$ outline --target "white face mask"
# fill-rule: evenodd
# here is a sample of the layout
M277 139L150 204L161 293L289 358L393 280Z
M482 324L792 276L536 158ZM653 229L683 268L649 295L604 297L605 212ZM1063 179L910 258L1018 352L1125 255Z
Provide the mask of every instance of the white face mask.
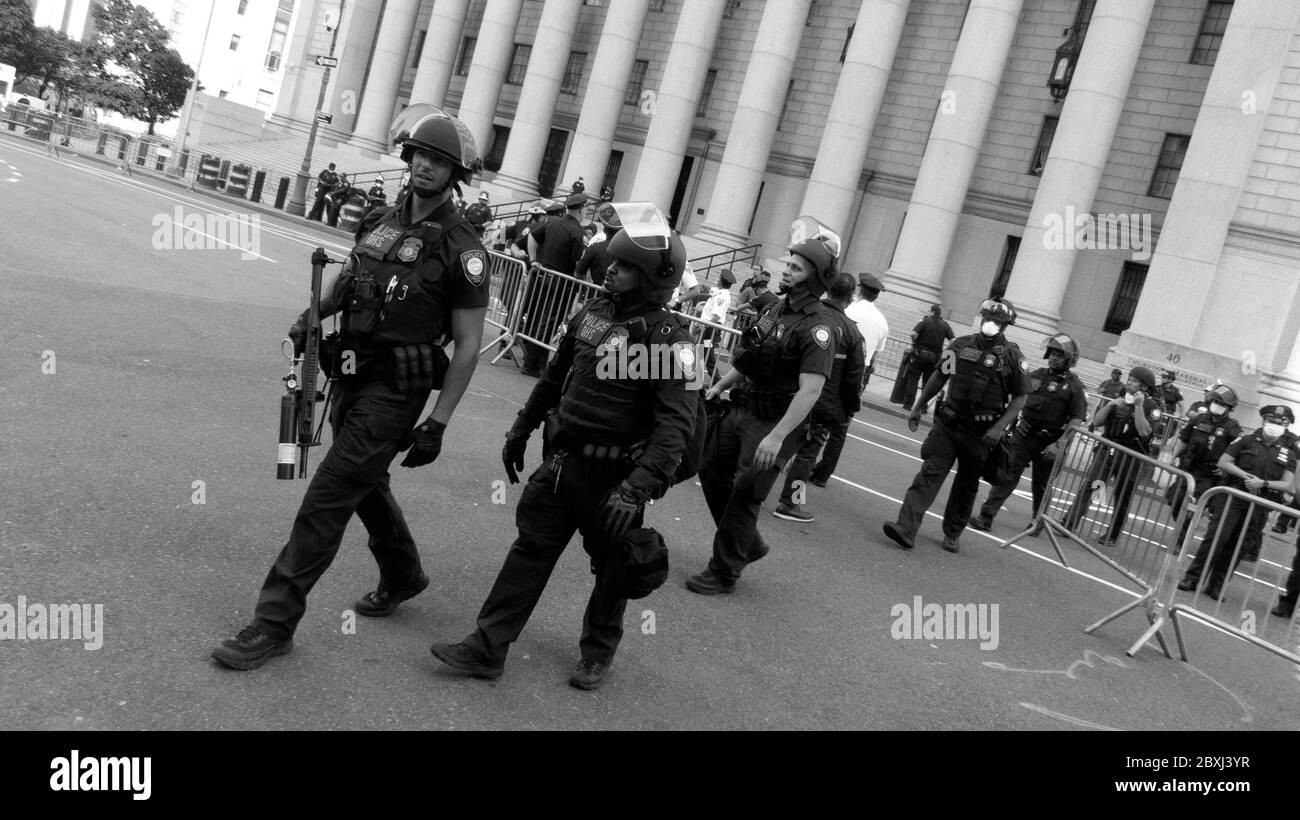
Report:
M1135 403L1135 396L1131 393L1125 393L1124 398L1125 404L1132 405Z
M1216 402L1212 402L1209 407L1211 414L1216 415L1221 415L1227 412L1227 406Z
M991 321L984 321L981 326L980 329L983 335L990 337L996 336L1000 331L1000 326L998 323Z
M1270 423L1266 423L1261 427L1265 436L1271 439L1275 439L1278 437L1285 431L1286 427L1282 424Z

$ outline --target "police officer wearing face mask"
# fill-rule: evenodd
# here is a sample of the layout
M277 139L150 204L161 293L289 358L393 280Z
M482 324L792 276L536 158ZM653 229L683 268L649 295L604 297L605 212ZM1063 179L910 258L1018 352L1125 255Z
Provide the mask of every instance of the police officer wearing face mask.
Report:
M605 293L589 301L571 320L557 350L507 436L502 458L512 484L523 467L528 437L545 420L544 462L528 479L515 514L519 533L478 616L476 630L458 644L434 643L430 651L445 664L479 678L500 678L510 646L520 635L557 562L576 531L580 534L597 578L584 615L580 644L581 660L568 682L579 689L594 689L602 684L622 635L626 599L610 588L606 567L613 541L629 527L639 528L645 504L666 492L695 428L699 394L690 384L699 365L688 328L664 306L685 269L686 251L679 236L665 234L649 237L623 229L615 234L607 247L614 260L604 278ZM623 350L626 357L671 355L679 367L654 367L647 375L617 366ZM626 224L640 208L633 230L652 214L660 227L668 224L658 209L641 203L620 204Z
M1087 415L1086 391L1082 383L1070 369L1078 362L1078 346L1068 335L1058 334L1045 341L1045 356L1050 366L1029 373L1031 391L1017 423L1010 434L1011 468L1014 478L991 489L979 515L971 519L968 526L983 531L990 531L994 517L1017 486L1024 468L1032 463L1032 481L1033 517L1038 514L1053 464L1065 442L1063 435L1070 425L1081 424Z
M1241 490L1274 502L1281 501L1282 494L1291 490L1297 461L1296 436L1286 429L1295 420L1291 409L1283 404L1260 407L1262 426L1250 434L1240 436L1228 446L1217 463L1224 476L1221 485ZM1202 593L1216 599L1220 597L1223 584L1230 574L1229 565L1239 537L1243 540L1243 558L1249 536L1260 537L1268 510L1258 506L1247 516L1251 503L1245 499L1233 498L1221 513L1215 538L1207 534L1179 585L1180 591L1196 589L1208 560L1211 572ZM1248 535L1242 536L1243 526Z
M933 503L954 462L959 464L943 515L943 549L958 552L960 535L966 526L977 494L982 468L991 448L1001 442L1007 427L1023 409L1029 389L1028 365L1017 346L1004 337L1004 329L1016 321L1014 306L1002 299L987 299L980 306L980 333L955 338L941 356L939 369L929 378L908 417L908 429L915 432L928 401L947 386L946 396L935 413L935 422L921 447L922 467L907 491L896 521L883 523L884 533L900 547L911 551L924 514Z
M723 419L717 433L717 453L702 469L700 478L707 504L717 526L708 568L687 580L688 589L702 595L731 594L745 566L766 556L769 548L756 528L758 512L785 464L804 441L806 420L831 373L837 351L832 310L820 298L834 279L839 240L819 225L806 231L790 246L782 281L783 298L768 306L742 338L733 369L707 392L710 400L731 388L732 411Z
M474 372L488 298L487 256L475 232L459 214L451 198L451 188L468 181L480 165L471 132L460 121L431 106L410 106L394 126L412 175L410 193L396 207L374 210L356 231L356 245L343 271L322 299L321 316L342 312L340 349L350 355L355 371L341 373L331 420L334 440L310 482L288 540L265 579L252 623L212 653L222 665L249 670L291 650L294 631L305 611L307 595L334 559L348 522L355 512L369 533L369 546L381 571L378 588L353 604L358 615L384 617L428 586L418 549L389 486L389 466L397 453L409 449L403 468L431 464L440 454L443 433ZM289 334L300 351L307 319L305 312ZM440 390L430 417L415 426L433 389ZM456 341L449 364L442 348L449 339Z
M1163 416L1154 373L1146 367L1138 366L1130 370L1124 395L1110 400L1098 408L1091 421L1092 427L1101 429L1104 438L1122 447L1149 455L1150 443L1155 427ZM1078 526L1088 509L1095 483L1114 479L1113 497L1116 505L1111 527L1101 543L1109 547L1116 542L1125 524L1130 503L1142 471L1127 459L1119 458L1116 451L1103 445L1095 451L1085 482L1061 524L1071 531Z
M1238 397L1233 389L1225 385L1215 385L1206 394L1207 409L1193 414L1180 432L1173 453L1173 465L1191 474L1194 480L1193 503L1208 489L1218 484L1222 474L1218 467L1219 460L1229 445L1241 435L1241 426L1231 413L1238 403ZM1175 481L1170 486L1167 497L1172 509L1179 510L1184 492L1182 483ZM1190 518L1184 522L1176 543L1181 543L1190 524ZM1216 496L1216 507L1221 505L1222 496Z

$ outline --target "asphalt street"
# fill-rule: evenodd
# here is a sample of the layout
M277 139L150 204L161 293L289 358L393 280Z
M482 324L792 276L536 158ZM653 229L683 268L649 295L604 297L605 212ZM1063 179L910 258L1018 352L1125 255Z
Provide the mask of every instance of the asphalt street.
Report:
M775 492L759 521L773 553L747 570L734 596L699 597L683 586L709 560L712 525L697 484L679 485L647 515L670 543L672 570L664 589L629 606L626 635L605 688L592 694L567 687L591 578L580 544L571 544L499 681L488 683L452 674L429 654L428 645L467 634L514 535L515 486L500 500L502 436L532 386L513 364L482 359L435 464L414 471L393 466L393 488L417 537L432 585L387 620L350 619L352 603L378 581L362 527L354 518L334 565L313 592L292 653L252 672L232 672L209 660L210 649L248 623L261 581L285 538L307 482L275 480L278 410L286 364L279 342L306 301L312 248L346 253L345 235L287 216L248 211L246 203L117 174L100 164L46 157L43 148L0 138L1 291L0 602L103 604L102 648L70 640L2 640L1 729L735 729L1296 730L1300 676L1294 666L1204 627L1190 627L1193 663L1169 660L1151 645L1129 659L1123 652L1147 624L1133 613L1089 636L1081 629L1132 599L1131 586L1083 553L1072 554L1073 571L1054 564L1046 539L998 548L1029 516L1027 480L988 535L968 530L959 555L940 550L938 518L931 514L912 554L896 549L882 534L917 468L920 439L895 415L864 408L830 487L809 490L810 525L774 519ZM912 606L918 596L926 603L998 606L996 648L971 639L897 639L895 607ZM232 214L255 243L223 248L220 215Z

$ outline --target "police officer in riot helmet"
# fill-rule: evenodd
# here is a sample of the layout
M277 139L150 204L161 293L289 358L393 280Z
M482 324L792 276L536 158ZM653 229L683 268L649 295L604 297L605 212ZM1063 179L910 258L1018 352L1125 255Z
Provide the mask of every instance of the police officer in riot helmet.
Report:
M792 239L782 279L783 298L768 306L743 337L731 371L708 390L707 398L715 399L731 387L731 410L721 421L716 432L716 454L707 460L700 476L705 498L717 526L708 567L686 581L689 590L704 595L732 593L743 568L767 555L768 547L756 527L758 512L784 466L804 440L808 416L831 373L837 351L833 318L821 297L835 277L840 244L838 235L810 217L800 217L792 227Z
M970 528L988 531L1002 505L1015 489L1025 467L1032 465L1032 515L1039 513L1053 464L1066 442L1067 428L1083 423L1088 414L1086 388L1071 369L1078 361L1078 348L1073 339L1066 334L1057 334L1045 340L1044 349L1048 367L1038 368L1029 374L1030 392L1008 439L1008 463L1006 467L1006 480L992 487L978 515L969 521Z
M1021 411L1029 391L1028 365L1017 346L1004 337L1005 328L1015 322L1015 308L1004 299L987 299L980 305L980 332L954 339L943 353L938 370L929 378L908 416L908 429L916 431L927 402L946 387L946 395L936 411L934 424L921 447L922 467L907 491L896 521L883 523L883 532L901 548L912 550L923 515L933 503L954 462L958 465L943 517L943 549L957 553L960 535L966 526L978 491L982 467L992 448L1000 444L1007 427Z
M509 649L521 633L558 560L575 532L580 533L596 579L583 619L581 660L568 681L577 688L594 689L602 684L622 635L628 590L615 582L623 541L654 532L639 528L646 502L660 497L667 491L695 429L700 397L692 385L699 365L688 329L664 305L685 268L685 248L657 208L649 203L620 203L623 226L608 243L613 262L604 273L604 292L584 305L569 323L557 349L508 434L502 456L508 478L515 483L524 467L528 438L544 424L543 463L528 479L515 514L519 533L478 616L476 630L458 644L435 643L430 651L447 665L483 679L501 676ZM673 364L639 371L624 366L645 354Z
M1191 474L1194 484L1190 502L1195 502L1204 492L1218 483L1222 476L1217 463L1228 446L1242 434L1241 424L1231 415L1238 403L1238 396L1230 386L1217 384L1206 391L1204 398L1205 408L1191 415L1177 437L1173 453L1173 466ZM1185 491L1183 482L1173 481L1166 493L1166 499L1176 514L1181 508ZM1189 517L1184 522L1176 542L1180 544L1191 522ZM1207 511L1212 517L1217 515L1223 496L1217 496L1213 509Z
M331 414L333 442L311 480L287 541L265 580L251 624L212 652L219 663L248 670L289 651L310 590L333 561L349 519L356 513L369 533L369 547L379 566L379 587L352 605L360 616L384 617L428 586L416 544L389 486L389 465L399 452L410 450L401 466L412 468L432 463L441 452L444 431L474 372L488 298L487 256L474 231L457 212L450 193L480 167L473 137L462 123L433 106L419 105L405 109L392 130L411 172L411 193L396 206L376 209L363 220L344 269L320 301L323 318L341 312L339 386ZM307 321L305 312L289 334L300 351ZM431 414L417 425L432 390L440 391ZM442 348L449 340L456 344L450 362Z

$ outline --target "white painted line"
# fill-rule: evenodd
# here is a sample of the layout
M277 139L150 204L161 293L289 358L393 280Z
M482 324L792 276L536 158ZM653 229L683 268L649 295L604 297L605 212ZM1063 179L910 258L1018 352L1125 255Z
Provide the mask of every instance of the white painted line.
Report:
M1035 704L1020 702L1021 706L1030 710L1058 720L1085 728L1103 731L1123 731L1123 730L1096 723L1045 708Z

